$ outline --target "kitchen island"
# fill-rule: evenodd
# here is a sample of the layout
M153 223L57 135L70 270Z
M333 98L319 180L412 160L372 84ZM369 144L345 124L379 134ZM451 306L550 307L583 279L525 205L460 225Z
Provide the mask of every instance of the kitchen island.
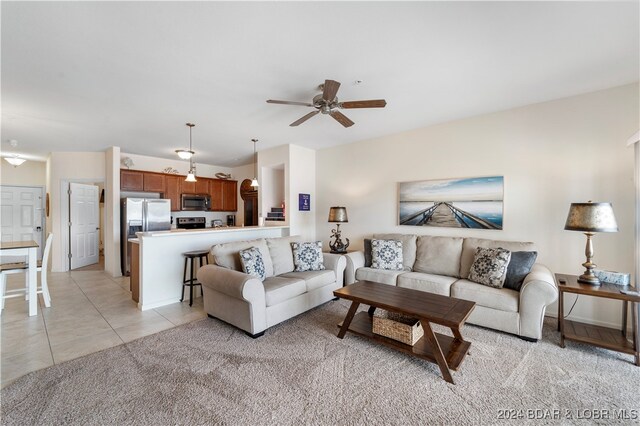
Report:
M250 227L226 227L188 230L182 229L175 229L170 231L148 232L137 233L137 238L128 240L132 245L132 256L131 275L132 293L134 297L138 297L138 309L143 310L148 310L180 301L182 289L184 266L184 257L181 253L197 250L208 250L215 244L234 241L250 240L260 238L271 238L289 235L289 226L252 226ZM195 291L194 298L200 296L200 291ZM185 302L188 297L188 290L185 295Z

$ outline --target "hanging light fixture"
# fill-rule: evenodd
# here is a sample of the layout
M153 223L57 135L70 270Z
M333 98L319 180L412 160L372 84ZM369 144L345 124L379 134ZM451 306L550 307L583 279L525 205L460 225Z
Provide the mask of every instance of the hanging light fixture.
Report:
M186 160L190 160L191 158L195 153L192 149L191 136L191 128L196 125L195 124L189 123L185 124L190 127L190 140L189 149L187 150L182 149L176 150L175 151L181 159Z
M185 181L190 182L196 182L197 180L195 175L196 171L195 165L193 161L193 156L194 152L192 150L192 128L196 125L192 123L185 123L189 128L189 152L190 154L188 158L190 162L190 166L189 171L185 180ZM185 158L182 155L181 158Z
M252 141L254 145L254 177L251 182L250 186L254 188L258 188L259 184L257 178L258 173L257 172L257 157L256 144L258 141L258 139L252 139Z
M24 163L27 159L21 158L17 153L16 155L15 153L10 156L4 157L5 160L9 163L15 167L19 166ZM18 140L10 140L9 142L12 148L16 148L18 144Z

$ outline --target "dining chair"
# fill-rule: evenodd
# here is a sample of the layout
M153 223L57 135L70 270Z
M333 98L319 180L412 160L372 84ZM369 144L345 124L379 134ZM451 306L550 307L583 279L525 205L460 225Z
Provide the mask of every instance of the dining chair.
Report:
M28 266L26 262L18 262L12 263L0 264L0 310L4 310L5 299L11 298L20 297L24 294L26 300L28 300ZM38 261L37 270L40 274L40 286L37 287L37 294L42 294L46 308L51 306L51 299L48 287L47 280L48 261L50 253L53 238L53 234L49 233L46 240L43 254L42 261ZM6 290L6 284L7 276L11 274L17 274L20 273L25 273L25 287L12 290Z

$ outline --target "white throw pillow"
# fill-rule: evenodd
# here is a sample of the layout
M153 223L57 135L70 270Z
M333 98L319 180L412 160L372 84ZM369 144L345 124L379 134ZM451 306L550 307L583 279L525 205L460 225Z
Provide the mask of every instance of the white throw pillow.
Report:
M403 270L403 260L402 241L396 240L387 240L371 239L371 246L372 262L371 267L375 269L390 270Z
M488 248L478 247L475 254L474 261L471 267L468 279L480 284L496 288L502 288L504 284L508 267L511 257L511 251L500 248Z
M295 272L313 271L324 270L322 247L322 241L317 241L315 242L304 242L300 243L296 242L291 243L295 268Z

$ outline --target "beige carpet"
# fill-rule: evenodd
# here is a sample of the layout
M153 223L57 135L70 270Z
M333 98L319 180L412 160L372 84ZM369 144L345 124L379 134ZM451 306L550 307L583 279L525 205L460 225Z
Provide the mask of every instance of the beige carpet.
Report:
M637 414L640 407L640 368L632 365L630 356L570 343L566 349L559 348L555 323L547 319L543 341L533 344L508 335L468 325L462 332L472 343L471 352L454 376L457 384L452 386L442 380L437 366L373 344L348 333L343 341L336 338L336 323L342 320L348 306L342 301L335 301L268 330L264 336L256 340L217 320L205 319L126 344L29 374L2 390L2 424L13 425L74 424L80 425L269 424L285 425L314 424L498 424L501 410L559 410L560 420L542 423L585 423L575 418L588 416L592 409L606 410L613 416L621 410ZM605 423L630 423L608 419Z

